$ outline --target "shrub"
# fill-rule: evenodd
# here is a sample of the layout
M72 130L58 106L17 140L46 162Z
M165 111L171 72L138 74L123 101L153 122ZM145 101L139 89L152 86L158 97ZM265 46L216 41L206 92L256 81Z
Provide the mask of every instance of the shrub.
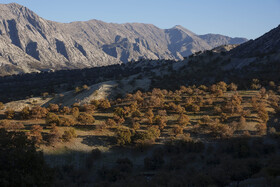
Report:
M116 124L115 120L111 119L107 119L105 123L106 125L106 126L110 127L114 127L117 126L117 122Z
M46 124L51 125L49 124L54 124L58 125L59 123L59 117L54 113L49 112L47 115L45 121L46 119Z
M15 111L11 109L9 109L5 111L6 120L7 119L13 119L15 115Z
M64 132L62 136L63 141L68 142L72 139L77 137L76 133L74 129L70 129L65 131Z
M135 131L139 129L140 129L141 126L140 123L136 122L133 122L132 125L133 130L135 130Z
M21 110L20 115L22 119L29 119L31 116L31 112L29 107L27 106L25 107Z
M108 99L104 99L106 100L101 100L99 106L99 108L103 109L107 109L111 107L111 105Z
M59 110L59 106L56 104L49 104L48 108L50 112L58 112Z
M43 138L41 133L43 129L44 128L39 125L33 125L30 131L30 134L29 134L31 138L35 143L37 145L43 142Z
M181 114L178 118L177 120L179 125L184 126L188 125L190 120L188 116L184 114Z
M175 135L182 134L183 134L183 127L182 127L178 125L176 125L175 127L174 125L173 131Z
M119 128L116 133L116 136L117 144L123 146L131 143L131 137L132 135L129 129L121 128Z
M236 84L232 83L228 85L228 89L231 91L236 91L238 87L237 86Z
M64 117L60 117L59 120L58 125L61 126L70 126L75 125L75 120L74 120L71 118Z
M74 107L71 109L71 113L73 117L77 118L79 116L80 112L78 107Z
M95 120L94 117L92 115L85 113L80 113L80 115L78 117L78 121L82 123L83 124L87 124L85 125L92 124L96 121Z
M267 125L264 123L260 123L255 126L258 136L259 135L265 135L267 130Z
M52 124L50 132L48 137L48 141L49 145L51 145L55 144L55 143L60 141L61 135L58 130L58 129L55 124Z
M36 106L32 108L30 114L31 112L31 118L40 119L46 117L49 111L45 108L44 107Z
M4 105L1 101L0 103L0 110L3 110L5 106Z

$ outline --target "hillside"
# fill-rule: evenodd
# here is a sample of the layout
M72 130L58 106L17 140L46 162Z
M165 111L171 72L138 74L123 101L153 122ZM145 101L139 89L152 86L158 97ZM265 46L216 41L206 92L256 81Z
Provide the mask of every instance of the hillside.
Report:
M200 36L180 26L176 26L170 29L161 29L151 24L131 23L121 24L107 23L96 20L91 20L82 22L60 23L43 19L27 8L17 4L14 3L10 4L0 4L0 64L1 68L0 75L34 72L64 69L72 69L110 65L134 60L145 59L170 59L179 60L186 56L198 51L210 49L219 45L232 44L240 44L247 40L243 38L231 38L226 36L209 34Z

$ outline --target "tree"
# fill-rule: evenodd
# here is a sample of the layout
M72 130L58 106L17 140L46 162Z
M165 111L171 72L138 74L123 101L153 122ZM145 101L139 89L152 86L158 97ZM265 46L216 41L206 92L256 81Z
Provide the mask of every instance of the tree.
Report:
M54 124L52 124L50 132L48 137L48 141L49 145L51 145L55 144L55 143L60 141L61 135L59 132L58 127Z
M37 145L41 144L43 142L43 138L41 133L43 129L44 128L39 125L33 125L30 131L30 134L29 134L31 138L35 143Z
M173 129L173 131L175 135L182 134L183 134L183 127L178 125L175 125Z
M111 119L107 119L105 123L106 125L106 126L110 127L114 127L117 126L117 122L116 124L115 120Z
M152 109L150 107L146 113L145 112L145 116L147 119L149 124L152 124L153 122L154 114Z
M71 128L71 129L64 131L63 135L62 136L63 141L68 142L74 138L76 138L77 137L76 132L75 130Z
M111 107L111 105L108 99L103 99L105 100L101 100L99 106L99 108L103 109L107 109Z
M71 118L65 117L60 117L59 120L58 125L61 126L70 126L75 125L76 122L74 122L76 121ZM56 124L55 122L54 124Z
M27 106L25 107L21 110L20 115L22 119L29 119L31 116L31 112L29 107Z
M4 105L1 101L0 103L0 110L3 110L5 106Z
M53 176L53 170L48 167L41 152L37 152L33 141L27 138L24 132L8 132L4 129L0 129L0 179L1 177L0 184L2 186L52 186Z
M265 135L267 130L267 125L264 123L260 123L255 126L257 133L257 134L261 135Z
M31 118L40 119L46 117L46 116L48 113L49 112L46 108L38 106L36 106L32 108L30 114L31 112Z
M228 91L227 90L227 84L224 82L222 81L217 84L218 89L222 90L224 92Z
M121 128L119 128L116 133L117 144L123 146L128 144L131 143L131 137L132 135L129 129Z
M74 107L71 109L71 113L73 117L77 118L79 116L80 112L78 107Z
M236 84L232 83L228 85L228 89L231 91L237 91L238 86Z
M58 112L59 110L59 106L56 104L49 104L48 108L50 112Z
M159 129L162 130L166 127L167 118L164 116L162 116L156 115L153 120L156 125L159 126Z
M7 119L13 119L15 115L15 111L11 109L9 109L5 111L6 120Z
M92 115L85 113L80 113L80 115L78 117L78 121L82 123L83 124L90 125L88 124L93 124L95 121L94 117Z
M185 126L188 125L190 120L188 116L184 114L180 114L180 115L177 120L179 125L181 126Z
M46 124L50 125L54 123L54 124L59 125L59 117L54 113L49 112L46 117L45 122L46 120Z

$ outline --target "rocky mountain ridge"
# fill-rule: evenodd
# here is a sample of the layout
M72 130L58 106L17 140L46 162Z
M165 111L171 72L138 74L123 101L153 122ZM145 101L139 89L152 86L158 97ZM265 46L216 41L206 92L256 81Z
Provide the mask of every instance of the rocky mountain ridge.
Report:
M176 26L170 29L161 29L151 24L131 23L121 24L107 23L97 20L93 20L81 22L61 23L45 20L27 8L15 3L10 4L0 4L0 75L35 72L64 69L72 69L102 66L121 63L141 59L174 59L179 60L195 52L211 49L220 45L233 44L240 44L247 40L243 38L231 38L226 36L209 34L205 35L197 35L186 29L181 26Z

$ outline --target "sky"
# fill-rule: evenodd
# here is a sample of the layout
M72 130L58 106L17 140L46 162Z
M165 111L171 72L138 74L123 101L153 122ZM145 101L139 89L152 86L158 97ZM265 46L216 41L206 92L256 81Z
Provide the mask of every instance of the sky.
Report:
M0 3L4 4L14 2L27 7L43 18L54 21L61 22L86 21L92 19L102 20L106 22L119 23L136 22L153 24L160 28L165 29L170 28L176 25L180 25L188 29L197 34L205 34L210 33L221 34L233 37L245 37L249 39L254 39L262 35L280 24L280 0L16 0L0 0Z

